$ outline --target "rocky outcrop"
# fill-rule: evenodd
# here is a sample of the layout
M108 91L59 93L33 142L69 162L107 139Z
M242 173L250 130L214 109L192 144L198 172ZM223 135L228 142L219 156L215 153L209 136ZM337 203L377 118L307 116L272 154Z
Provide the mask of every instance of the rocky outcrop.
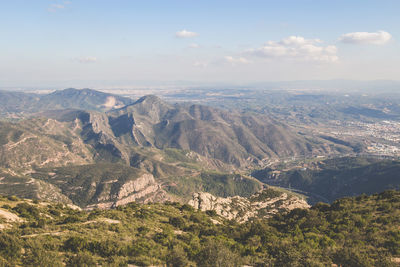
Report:
M117 198L122 199L129 195L133 192L138 192L142 191L150 186L154 186L156 184L153 175L149 174L143 174L143 175L135 180L127 182L128 183L123 184L119 190Z
M280 192L270 188L268 188L248 198L237 196L225 198L213 196L212 194L204 192L195 193L188 204L199 210L205 211L210 210L214 210L219 215L227 219L232 219L242 223L247 221L251 218L257 217L262 218L269 217L279 212L289 211L296 208L308 208L310 207L305 200L286 192Z
M95 208L106 209L123 205L127 204L134 201L142 203L155 202L163 202L170 199L167 194L162 188L160 184L156 182L152 174L145 173L136 179L126 182L120 186L116 194L112 194L105 192L98 199L98 203L86 206L86 209L91 209ZM113 183L118 181L110 181Z

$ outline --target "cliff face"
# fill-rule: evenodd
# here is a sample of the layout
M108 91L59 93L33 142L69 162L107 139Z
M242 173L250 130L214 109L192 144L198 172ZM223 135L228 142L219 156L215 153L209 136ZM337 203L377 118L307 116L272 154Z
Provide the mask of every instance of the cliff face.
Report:
M196 209L203 210L201 211L214 210L219 215L228 219L233 219L241 223L245 222L254 217L263 218L269 217L279 212L289 211L296 208L308 208L310 207L305 200L291 194L274 190L269 188L262 191L248 198L237 196L225 198L220 197L216 197L209 193L201 192L193 194L192 200L189 201L189 205L193 206Z
M169 199L168 195L166 193L162 188L160 184L155 181L153 175L146 173L134 180L128 181L121 185L117 185L118 187L115 193L112 193L111 190L113 186L108 186L109 189L102 192L101 196L97 197L97 203L86 206L86 209L91 209L95 208L106 209L123 205L127 204L134 201L142 203L155 202L162 202ZM104 183L95 186L101 188L105 188Z

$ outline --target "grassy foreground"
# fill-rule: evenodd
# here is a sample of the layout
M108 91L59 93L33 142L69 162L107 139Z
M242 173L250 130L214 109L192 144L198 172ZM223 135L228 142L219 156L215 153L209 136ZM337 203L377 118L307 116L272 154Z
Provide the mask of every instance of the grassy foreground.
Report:
M197 212L187 205L175 203L140 205L134 203L111 210L80 211L58 204L24 200L13 197L0 197L0 266L125 266L129 264L141 266L155 265L182 266L330 266L334 264L345 266L395 266L396 259L400 257L400 191L387 191L380 194L339 199L331 204L318 204L308 210L296 209L287 214L281 214L269 219L252 221L242 224L220 218L213 212Z

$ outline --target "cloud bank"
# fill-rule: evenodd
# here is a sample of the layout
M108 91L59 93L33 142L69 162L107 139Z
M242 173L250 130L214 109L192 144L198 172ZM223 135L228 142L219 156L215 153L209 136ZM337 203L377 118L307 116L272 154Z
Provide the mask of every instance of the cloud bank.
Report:
M261 47L254 49L250 49L246 51L247 54L258 57L269 58L285 59L292 60L309 61L320 62L336 62L338 59L336 46L332 45L324 46L323 47L321 39L306 39L300 36L291 36L278 42L274 41L269 41Z
M341 42L351 44L366 44L381 45L385 44L390 41L392 37L390 33L383 31L380 31L376 32L357 32L349 33L342 35L339 39Z

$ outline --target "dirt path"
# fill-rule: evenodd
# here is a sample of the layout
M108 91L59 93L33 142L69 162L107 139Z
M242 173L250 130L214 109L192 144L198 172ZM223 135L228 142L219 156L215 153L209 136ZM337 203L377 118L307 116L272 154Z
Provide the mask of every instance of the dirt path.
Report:
M119 224L120 222L119 220L115 220L107 218L98 218L97 220L93 220L84 222L81 224L85 225L87 224L94 223L105 222L111 224Z

